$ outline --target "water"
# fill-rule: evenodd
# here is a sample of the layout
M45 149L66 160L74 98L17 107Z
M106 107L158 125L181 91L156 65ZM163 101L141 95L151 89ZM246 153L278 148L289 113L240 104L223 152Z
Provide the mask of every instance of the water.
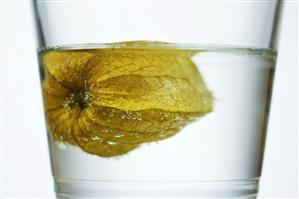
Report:
M193 45L153 44L144 49L151 49L157 52L162 48L177 49L183 52L193 51L191 58L204 80L206 88L212 93L213 109L204 115L197 115L194 121L184 125L178 133L166 139L142 143L137 147L122 155L111 155L107 157L92 154L73 144L65 138L57 138L49 131L49 138L53 175L55 179L57 196L62 197L83 198L90 197L107 198L111 197L126 198L135 197L139 198L160 197L166 198L170 197L237 198L243 197L254 198L258 190L258 182L261 172L270 96L276 54L268 49L255 49L220 47L204 47ZM79 49L83 52L96 49L128 49L140 51L145 48L137 45L126 47L122 45L101 45L92 44L88 45L66 46L40 50L41 66L43 56L48 52L73 52ZM142 115L133 113L131 114L120 112L119 119L128 118L137 122L144 122ZM105 114L104 118L111 117L106 123L113 123L118 113L118 109L100 112L103 108L99 112ZM199 99L198 103L211 105L210 98ZM116 134L116 139L129 140L124 134ZM86 101L79 101L77 107L86 108ZM162 118L172 117L171 112L165 111ZM109 140L109 147L119 143ZM180 120L181 114L174 116L173 120ZM103 139L94 135L93 140ZM136 140L142 135L138 134ZM67 62L72 63L72 58Z

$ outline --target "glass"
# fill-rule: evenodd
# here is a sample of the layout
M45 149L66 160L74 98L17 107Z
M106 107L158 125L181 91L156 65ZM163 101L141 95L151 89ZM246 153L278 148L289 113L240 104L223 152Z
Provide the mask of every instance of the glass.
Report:
M276 52L271 47L275 14L277 3L273 1L231 2L175 1L34 1L36 16L39 31L40 46L38 53L41 75L41 81L55 189L58 198L143 198L158 197L162 198L177 197L216 198L253 198L257 196L259 179L261 171Z

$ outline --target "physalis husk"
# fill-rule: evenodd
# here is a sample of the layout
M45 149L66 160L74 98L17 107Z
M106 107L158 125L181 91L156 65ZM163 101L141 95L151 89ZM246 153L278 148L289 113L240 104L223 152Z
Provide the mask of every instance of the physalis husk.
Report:
M121 155L133 150L143 143L157 141L171 137L180 131L184 126L198 118L212 111L213 105L213 98L211 92L207 89L200 73L191 59L192 55L200 52L195 50L184 50L172 47L150 48L150 44L163 44L159 42L136 41L132 42L115 43L115 46L121 46L121 48L109 48L66 50L60 49L47 51L42 53L42 64L44 69L45 77L42 83L45 109L48 127L54 140L78 146L88 153L106 157Z

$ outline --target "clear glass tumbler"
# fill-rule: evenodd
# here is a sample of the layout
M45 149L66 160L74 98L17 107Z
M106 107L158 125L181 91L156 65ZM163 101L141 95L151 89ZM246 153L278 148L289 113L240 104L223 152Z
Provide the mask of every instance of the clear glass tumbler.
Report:
M169 198L184 197L207 198L253 198L257 196L259 179L261 171L276 52L271 47L275 14L277 2L273 1L135 1L77 1L34 1L41 46L38 50L44 106L46 119L52 168L57 198Z

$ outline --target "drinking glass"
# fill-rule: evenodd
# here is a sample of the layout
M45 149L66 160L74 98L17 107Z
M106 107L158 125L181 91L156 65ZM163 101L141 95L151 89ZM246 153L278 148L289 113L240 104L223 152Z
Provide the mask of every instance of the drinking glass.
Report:
M49 147L56 194L57 198L178 198L182 197L209 198L256 198L258 190L258 184L261 172L276 52L272 47L277 1L149 1L145 0L135 1L34 1L40 44L38 51L40 73Z

